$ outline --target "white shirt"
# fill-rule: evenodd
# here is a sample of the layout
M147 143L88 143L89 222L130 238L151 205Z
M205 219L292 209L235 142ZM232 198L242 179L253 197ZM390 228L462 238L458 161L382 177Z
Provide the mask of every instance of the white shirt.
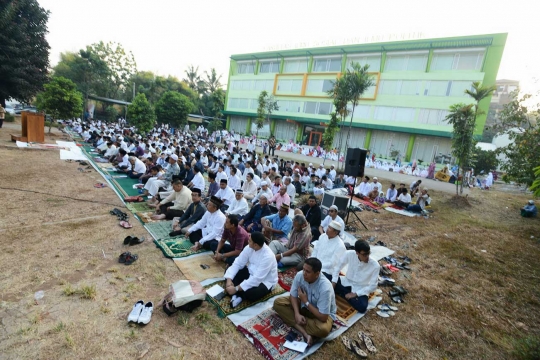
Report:
M288 186L287 184L287 189L286 191L290 198L291 203L295 201L294 200L296 195L296 190L295 186L291 183L290 182Z
M146 171L146 166L141 160L137 159L136 159L134 164L133 167L133 171L139 174L144 174Z
M261 189L257 195L252 199L252 203L255 203L255 201L259 201L261 195L265 195L265 196L267 199L268 200L272 198L273 196L273 194L271 190L267 187L267 189L265 190Z
M382 184L379 182L376 183L374 182L371 183L371 187L372 191L375 187L378 189L378 192L382 192Z
M389 188L386 193L386 198L391 201L394 202L396 200L397 194L397 189L394 188L392 191L392 188Z
M353 292L360 296L369 295L371 292L376 291L380 267L377 261L370 257L367 263L361 262L358 258L358 256L354 250L348 250L342 257L337 267L334 268L332 275L332 282L337 283L339 277L342 285L346 287L350 286ZM348 265L347 271L345 276L339 276L340 271L346 266L344 265Z
M129 159L128 155L127 154L123 156L122 160L118 165L118 167L125 166L127 166L127 170L131 170L131 164L128 159Z
M110 157L116 154L116 147L115 145L111 145L111 147L107 149L104 155L106 157ZM99 147L98 148L99 150Z
M242 189L245 195L247 194L250 195L255 196L257 193L257 187L256 183L252 180L250 181L245 181L243 187L242 185Z
M199 242L201 245L210 240L215 240L220 241L221 239L226 219L225 215L219 210L218 210L213 213L206 211L200 221L196 222L189 230L190 234L191 233L198 230L202 230L203 238Z
M223 171L221 172L217 172L216 175L216 181L219 185L221 179L225 179L228 180L228 178L227 174Z
M243 197L239 200L236 199L236 196L229 208L227 209L226 213L229 214L235 214L243 216L247 214L249 211L247 200Z
M205 181L203 175L199 172L195 174L191 181L193 185L193 188L196 188L201 190L202 193L205 189Z
M246 177L248 173L254 174L254 172L253 168L248 168L246 167L244 171L242 176L242 180L246 181Z
M315 173L319 178L322 178L322 176L326 175L326 170L324 168L320 168L316 170Z
M226 189L221 189L221 188L216 192L215 196L223 200L224 201L224 205L226 205L230 206L232 202L235 198L235 195L232 189L228 186L224 188Z
M236 190L240 188L241 186L241 180L238 176L237 174L233 176L232 173L228 181L228 185L231 189Z
M259 286L262 282L268 289L272 289L277 284L278 280L277 265L276 256L268 246L265 244L257 251L248 246L244 248L238 257L225 273L224 277L227 279L233 279L239 271L247 265L250 276L239 285L244 291Z
M326 233L326 231L331 221L337 221L341 226L343 230L345 227L343 219L338 215L337 214L335 219L334 219L329 215L327 215L321 223L321 226ZM341 235L341 230L340 233Z
M369 195L368 194L372 189L370 184L366 182L363 182L354 189L355 190L355 194L361 194L365 196Z
M315 244L314 249L311 256L316 258L320 260L322 264L322 272L329 274L334 274L334 269L338 266L341 259L346 251L346 248L343 241L339 236L329 239L327 234L321 234L318 240Z
M334 181L336 177L336 171L333 169L331 169L329 173L329 175L331 179L332 180Z
M403 193L399 195L398 200L403 202L404 203L410 203L411 201L411 195L409 193L405 194L403 194Z

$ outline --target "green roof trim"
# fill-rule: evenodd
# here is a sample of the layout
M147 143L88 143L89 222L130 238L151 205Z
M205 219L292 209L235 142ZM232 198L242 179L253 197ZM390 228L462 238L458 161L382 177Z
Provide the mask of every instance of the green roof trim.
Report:
M492 34L468 36L445 38L441 38L414 40L409 40L389 42L357 44L351 45L341 45L329 47L320 47L266 52L231 55L231 59L237 61L267 59L274 59L286 57L316 56L331 55L340 55L344 53L366 53L371 52L394 51L429 50L431 49L448 48L483 47L492 45L501 41L505 42L507 33L501 33L499 34Z
M398 127L386 125L380 125L352 122L352 127L357 128L370 129L388 131L422 135L445 137L446 138L451 138L453 133L452 131L446 131L430 130L418 128L402 127ZM271 119L292 120L304 124L313 124L318 125L322 123L328 124L329 120L309 119L292 116L272 115ZM253 118L257 116L257 113L239 112L226 110L222 112L226 115L244 116Z

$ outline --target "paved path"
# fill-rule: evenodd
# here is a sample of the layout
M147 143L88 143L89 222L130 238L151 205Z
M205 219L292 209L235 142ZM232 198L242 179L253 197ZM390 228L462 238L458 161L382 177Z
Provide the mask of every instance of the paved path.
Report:
M364 173L370 177L376 176L383 185L383 191L386 191L390 182L395 183L398 187L400 182L405 183L408 188L413 181L420 179L422 179L422 184L431 190L441 191L455 194L456 188L454 184L447 183L434 180L420 178L420 177L382 170L371 168L366 168ZM276 149L275 155L284 159L302 162L306 164L313 163L315 167L323 163L323 159L277 150ZM324 164L327 169L332 164L338 164L330 160L326 160ZM464 195L469 193L469 189L464 187ZM246 148L247 144L240 144L240 148ZM257 152L261 152L263 148L257 147Z

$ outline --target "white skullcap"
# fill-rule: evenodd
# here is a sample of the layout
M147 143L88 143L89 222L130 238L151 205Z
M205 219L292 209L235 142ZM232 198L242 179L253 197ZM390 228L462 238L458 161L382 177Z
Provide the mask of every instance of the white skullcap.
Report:
M342 229L342 227L340 223L336 221L331 221L329 225L329 227L331 227L338 231L341 231Z
M179 160L178 159L178 156L175 154L170 155L170 157L175 161Z
M329 209L333 209L337 211L338 211L338 207L336 205L332 205L332 207L331 205Z
M261 186L268 185L267 181L261 181L260 184Z

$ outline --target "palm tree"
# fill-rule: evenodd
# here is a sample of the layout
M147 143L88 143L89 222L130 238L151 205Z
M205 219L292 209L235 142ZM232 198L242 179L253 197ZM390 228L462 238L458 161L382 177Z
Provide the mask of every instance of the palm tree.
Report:
M217 89L219 89L223 86L220 82L222 75L217 76L217 72L216 72L215 68L211 68L210 74L206 71L205 70L206 79L203 80L205 84L206 88L206 90L210 92L210 93L214 93Z
M200 76L198 74L199 67L195 68L193 65L189 65L187 70L184 71L187 77L182 80L187 83L189 87L193 90L198 91L201 80Z

